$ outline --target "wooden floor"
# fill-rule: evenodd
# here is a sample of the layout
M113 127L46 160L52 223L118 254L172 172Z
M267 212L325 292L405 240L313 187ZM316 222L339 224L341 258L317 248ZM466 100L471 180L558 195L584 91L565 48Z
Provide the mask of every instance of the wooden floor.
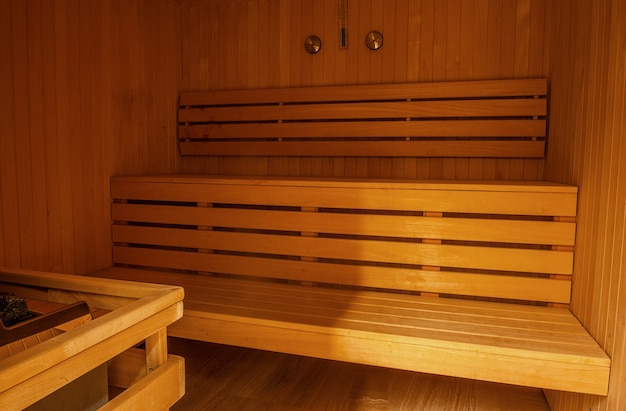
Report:
M180 339L170 337L169 352L186 357L187 394L171 409L188 411L193 410L262 410L266 411L313 410L468 410L546 411L550 409L541 390L423 374L323 360Z

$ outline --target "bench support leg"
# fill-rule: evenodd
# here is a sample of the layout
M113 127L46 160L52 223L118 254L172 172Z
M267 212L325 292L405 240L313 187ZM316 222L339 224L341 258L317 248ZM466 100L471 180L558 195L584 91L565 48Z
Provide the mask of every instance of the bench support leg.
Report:
M146 361L148 374L153 371L166 362L168 357L167 344L167 329L163 328L153 335L147 338L145 342L146 344Z

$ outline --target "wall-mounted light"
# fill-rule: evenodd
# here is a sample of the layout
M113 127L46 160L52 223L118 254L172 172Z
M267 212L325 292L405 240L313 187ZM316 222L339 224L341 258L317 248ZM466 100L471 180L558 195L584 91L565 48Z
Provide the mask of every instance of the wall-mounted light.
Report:
M371 31L366 35L365 42L367 47L371 50L378 50L383 44L383 36L380 32L376 31Z
M306 51L311 54L317 54L321 49L321 44L322 46L321 40L319 37L312 35L305 39L304 46Z

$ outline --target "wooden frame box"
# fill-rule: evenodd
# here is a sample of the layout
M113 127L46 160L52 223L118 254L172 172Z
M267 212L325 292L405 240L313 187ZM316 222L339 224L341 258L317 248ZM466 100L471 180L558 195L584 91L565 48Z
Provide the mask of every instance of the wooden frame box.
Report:
M27 298L60 303L87 302L92 309L108 310L105 314L45 341L0 360L0 410L22 409L36 402L102 365L108 364L108 385L120 388L114 397L99 409L104 410L123 409L167 409L184 395L184 359L167 354L167 326L182 317L184 289L177 287L82 277L17 269L0 268L0 288L16 293ZM145 346L145 350L132 347Z

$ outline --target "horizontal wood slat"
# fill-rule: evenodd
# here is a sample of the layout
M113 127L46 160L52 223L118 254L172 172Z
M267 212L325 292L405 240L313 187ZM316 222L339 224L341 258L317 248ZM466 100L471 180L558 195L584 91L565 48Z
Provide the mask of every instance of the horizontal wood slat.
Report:
M545 183L530 183L522 184L495 182L436 182L344 180L334 182L314 179L229 178L189 176L145 176L141 177L113 177L111 181L111 194L114 199L126 199L156 201L217 203L251 205L312 207L365 210L422 211L507 215L559 216L576 217L577 187Z
M277 187L289 187L293 190L299 188L314 188L347 189L360 188L392 190L388 192L399 190L421 190L430 191L445 190L495 192L512 192L527 193L532 192L568 194L574 194L578 193L578 188L572 185L546 181L466 180L431 180L367 178L307 177L296 178L292 176L245 176L193 174L161 174L151 175L113 176L110 181L115 183L110 189L120 198L123 194L124 183L128 184L135 183L132 194L137 190L137 195L142 195L146 190L141 190L142 184L146 182L145 188L157 183L174 183L195 185L196 192L210 181L211 185L223 186L228 185L243 185ZM166 197L169 193L160 193Z
M114 250L114 259L116 263L134 266L152 267L199 272L210 272L261 278L265 277L298 281L348 285L384 289L397 289L414 291L435 292L454 295L467 294L479 297L501 298L515 300L568 303L570 299L571 281L564 280L479 273L468 273L449 271L428 271L415 268L380 267L372 266L342 265L327 263L286 260L192 252L116 246ZM177 277L170 274L170 281L176 282Z
M498 121L472 120L445 121L404 121L400 122L386 121L352 121L339 123L333 122L287 123L262 123L194 125L181 126L179 129L180 137L186 139L239 139L254 140L275 138L302 139L314 139L333 138L358 139L378 137L384 141L407 136L412 138L433 137L512 137L545 136L545 120L504 120Z
M474 101L469 104L464 100L442 101L418 101L381 103L377 102L353 103L318 104L312 106L308 104L261 106L249 106L243 110L237 106L200 108L180 108L179 113L179 122L190 122L262 121L295 120L363 119L372 118L384 119L389 118L422 118L427 117L436 118L455 117L544 116L546 112L546 99L491 99Z
M390 141L386 142L372 141L344 142L346 141L327 142L311 141L306 143L307 153L313 156L328 156L328 150L332 149L334 154L349 157L359 157L368 156L375 152L378 156L389 157L421 156L432 157L485 157L502 158L515 157L522 153L524 157L533 158L542 157L545 149L545 143L541 141L482 141L478 142L468 141ZM216 150L220 151L221 155L244 156L272 156L278 153L290 156L297 156L301 154L302 142L291 142L287 141L277 142L223 142L189 141L180 143L180 151L182 155L214 155Z
M547 104L547 83L543 80L520 80L502 85L497 81L438 83L398 85L352 86L183 93L180 98L179 119L179 140L182 155L267 156L411 156L434 157L543 157L545 146ZM425 140L420 144L395 144L398 138L408 140ZM366 144L360 144L362 139L370 139ZM458 146L451 139L461 139ZM525 81L529 88L523 91Z
M474 98L539 96L543 97L547 95L547 79L514 79L512 80L490 80L411 83L401 84L332 86L326 87L277 88L240 90L200 91L188 91L181 94L179 102L181 106L191 106L204 105L208 101L223 105L234 105L239 104L243 101L256 104L265 104L279 101L287 103L302 102L360 101L367 100L430 99L439 99L455 97L460 98Z
M352 214L332 212L319 212L305 213L292 211L250 210L210 207L211 208L119 203L114 203L112 207L112 219L119 221L130 221L161 224L197 225L251 229L296 231L367 236L407 237L433 239L553 245L574 246L575 222L528 221L493 219L459 218L448 219L432 217L401 215Z
M286 236L282 235L238 233L211 231L120 225L113 228L113 240L117 242L159 246L209 249L213 250L289 256L300 256L377 263L409 264L471 269L514 271L570 275L573 264L573 256L571 252L494 247L442 245L383 241Z

